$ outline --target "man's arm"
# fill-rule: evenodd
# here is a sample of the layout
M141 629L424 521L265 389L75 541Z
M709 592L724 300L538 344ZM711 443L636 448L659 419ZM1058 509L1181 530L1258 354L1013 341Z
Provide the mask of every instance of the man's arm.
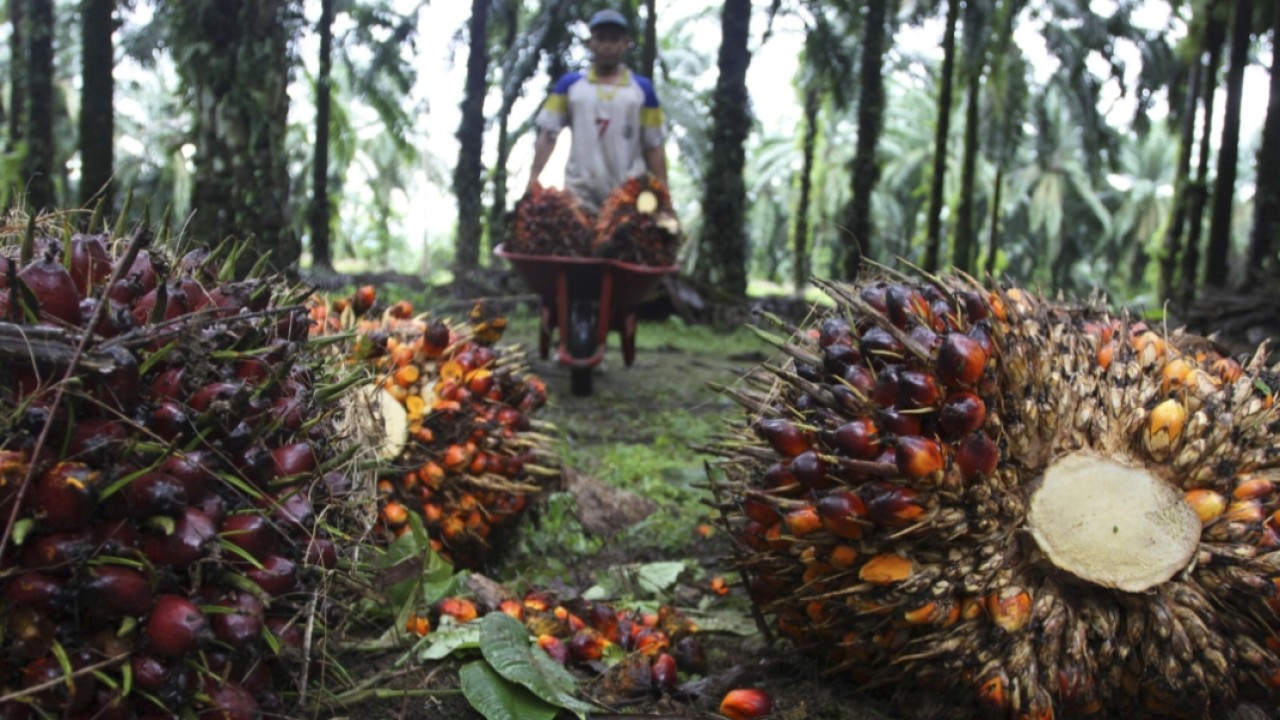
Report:
M668 186L667 168L667 164L664 145L658 145L644 150L644 158L648 171L656 177L664 186Z
M537 136L534 156L527 189L531 189L536 184L556 145L559 132L541 129Z

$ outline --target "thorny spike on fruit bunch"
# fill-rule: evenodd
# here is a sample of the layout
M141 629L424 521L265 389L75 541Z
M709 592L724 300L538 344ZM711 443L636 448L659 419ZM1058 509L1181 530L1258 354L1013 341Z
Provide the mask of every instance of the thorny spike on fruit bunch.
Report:
M675 264L681 238L680 229L667 188L657 179L650 175L632 177L614 190L606 200L595 226L595 235L591 249L593 255L641 264L662 266Z
M452 326L444 321L415 317L411 304L404 300L357 319L350 299L312 305L313 334L350 327L358 336L348 352L347 362L367 364L377 371L377 381L355 397L381 411L381 421L365 428L371 445L380 447L384 462L377 485L380 523L391 537L409 531L408 513L419 515L431 537L433 548L458 567L474 568L483 562L505 531L514 526L531 495L540 492L547 479L559 476L554 455L533 416L546 400L546 385L528 371L522 351L497 345L507 324L505 318L479 306L471 311L468 324ZM369 408L361 408L349 417L369 416Z
M18 520L0 543L0 697L0 717L248 717L263 712L291 715L283 698L296 693L302 650L280 652L266 634L306 623L305 607L316 604L309 659L327 654L325 570L336 562L335 546L324 530L335 521L324 488L342 484L343 460L332 443L334 411L319 392L330 366L306 341L306 310L291 304L298 292L272 276L223 283L218 269L238 252L194 250L176 261L141 228L129 238L89 235L34 238L32 260L21 263L24 222L1 228L0 360L0 528ZM66 662L78 674L64 681ZM325 682L317 664L310 679Z
M1265 347L1243 363L1223 355L1211 342L1177 331L1167 334L1125 315L1111 316L1097 299L1081 306L1055 303L1019 289L988 291L968 281L944 275L941 279L823 285L837 307L816 325L775 341L790 358L783 367L763 366L733 396L751 412L747 427L714 446L726 474L716 482L755 602L798 647L826 658L831 671L861 682L941 690L980 716L1024 718L1110 713L1114 717L1206 717L1247 700L1273 701L1280 686L1280 522L1278 412L1273 400L1280 368L1264 368Z
M554 188L548 188L535 184L526 195L519 200L512 212L513 216L508 223L511 228L508 250L512 252L535 255L584 256L591 255L592 231L592 220L571 193Z

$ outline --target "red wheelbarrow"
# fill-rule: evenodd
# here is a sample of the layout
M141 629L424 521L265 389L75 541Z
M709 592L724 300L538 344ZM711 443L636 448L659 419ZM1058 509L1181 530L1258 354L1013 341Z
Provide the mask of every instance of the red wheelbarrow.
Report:
M679 265L649 266L602 258L532 255L509 252L501 245L494 249L495 255L510 262L529 288L540 296L539 354L543 360L549 357L553 328L557 331L558 343L557 360L570 368L572 393L579 396L591 395L592 390L592 369L602 361L610 329L619 332L625 365L631 367L635 358L635 337L637 321L634 308L661 276L678 271Z

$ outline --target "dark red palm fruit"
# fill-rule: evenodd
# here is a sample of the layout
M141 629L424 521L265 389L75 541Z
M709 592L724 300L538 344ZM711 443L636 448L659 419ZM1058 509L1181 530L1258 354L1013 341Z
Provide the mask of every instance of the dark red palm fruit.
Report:
M990 476L995 470L1000 456L999 449L995 442L983 434L974 434L963 440L956 451L954 461L966 480L973 480L980 477Z
M274 520L285 530L296 530L307 532L314 524L315 519L314 508L312 501L300 486L286 486L274 495L264 499L264 509L270 509Z
M171 400L161 400L152 410L146 424L148 429L165 441L172 442L189 434L191 430L191 423L183 406Z
M88 527L75 530L48 534L27 540L22 547L21 556L21 563L25 568L33 570L43 570L59 576L67 574L90 556L94 547Z
M132 279L140 289L137 294L139 296L154 289L157 283L157 275L156 268L148 251L144 250L138 253L132 264L120 277ZM116 261L117 265L125 259L122 255Z
M276 537L274 529L268 520L256 512L229 515L223 521L218 532L223 540L237 546L258 561L262 561L274 551Z
M109 466L122 451L131 434L128 425L122 420L111 418L81 418L75 423L67 451L67 456L100 467Z
M4 615L4 635L7 645L6 654L25 659L32 659L46 656L51 648L56 636L55 626L48 614L31 606L18 606L9 608Z
M99 553L107 555L120 556L128 556L140 550L142 543L142 539L134 523L130 520L122 518L99 521L92 526L92 540Z
M981 379L986 363L988 354L978 341L962 333L954 332L945 336L939 349L936 362L937 377L947 386L953 388L968 387L974 385Z
M945 460L941 447L938 442L927 438L905 436L897 438L896 447L896 460L899 471L903 476L913 479L923 479L943 470L945 466Z
M112 271L112 262L102 235L89 235L75 234L71 239L71 252L70 273L78 293L82 296L90 295L90 288L103 284L110 278Z
M885 299L885 314L896 327L906 330L913 319L925 320L928 316L928 305L924 298L916 291L903 285L894 284L887 289Z
M307 310L299 309L281 313L274 326L274 337L294 342L303 342L309 334L311 321Z
M299 442L280 446L271 452L272 459L276 477L285 477L310 472L317 466L317 457L314 449L310 442Z
M858 364L849 366L842 375L843 380L865 398L870 397L874 390L876 382L876 378L868 368L862 365Z
M231 464L241 476L260 486L264 486L268 481L274 477L274 462L270 451L264 445L253 443L237 448L230 458ZM228 444L224 441L224 446Z
M91 673L73 674L69 680L60 662L53 657L42 657L33 660L22 669L22 683L25 690L48 684L48 688L35 693L37 705L43 708L55 710L64 715L74 713L86 708L94 698L97 687L96 681Z
M230 677L253 696L257 696L270 688L272 681L272 667L267 658L260 658L246 659L241 657L234 660L230 669Z
M917 409L935 406L941 398L941 392L933 376L929 374L913 371L901 372L898 379L898 406L903 409Z
M218 541L214 523L203 511L194 507L185 507L174 518L173 532L167 535L157 532L146 533L144 544L144 554L152 564L172 566L181 568L194 563L207 555Z
M280 643L283 647L298 649L302 647L303 639L302 629L293 619L275 616L269 616L264 621L264 625Z
M862 334L860 341L860 350L863 356L879 366L889 359L895 360L902 357L905 351L904 346L887 331L879 327L872 327Z
M40 571L27 571L13 577L6 581L0 596L10 607L27 606L47 611L62 606L67 599L66 582Z
M281 429L289 433L296 433L301 429L304 422L303 410L305 404L297 398L286 396L281 396L273 399L270 413L272 420L280 424Z
M759 421L755 426L757 433L771 445L776 452L785 457L794 457L810 449L812 445L812 440L807 433L799 428L792 422L786 419L774 418Z
M574 661L585 663L600 660L603 656L607 641L596 630L589 628L582 628L574 633L569 644L570 655Z
M207 517L214 527L219 527L226 516L228 508L227 500L220 494L210 492L205 495L196 506Z
M835 449L842 455L857 459L870 459L879 453L882 447L879 438L879 431L874 421L864 418L859 418L840 425L835 431L833 440Z
M887 287L882 282L864 287L859 294L861 299L872 307L878 311L883 313L887 311L886 299Z
M358 288L351 297L351 307L356 316L360 316L367 312L371 309L376 300L376 288L371 285L366 285Z
M860 351L851 345L843 343L828 345L823 351L823 368L827 373L841 378L850 366L860 363L862 359Z
M232 370L236 378L250 384L256 385L271 376L271 367L260 357L245 357L235 360Z
M195 312L208 306L211 302L209 295L200 282L189 276L184 276L169 285L169 293L182 295L188 312Z
M336 545L329 538L311 537L304 554L304 564L318 566L324 569L331 569L336 567L338 559Z
M260 709L252 694L238 683L231 681L218 681L206 685L205 691L208 698L208 706L199 713L200 718L211 720L258 720L261 716Z
M216 381L200 388L192 394L188 403L195 411L202 414L211 411L224 413L229 412L239 396L243 394L244 384L240 382Z
M211 614L210 623L215 637L234 648L244 647L256 640L262 631L264 610L262 602L251 593L232 591L224 598L213 603L217 607L226 608L228 612L219 612Z
M213 316L217 318L226 318L238 316L241 311L247 308L249 303L249 297L248 288L241 284L223 284L215 287L208 292L208 304L205 309L214 309Z
M857 521L867 516L867 508L861 497L850 491L831 492L821 499L817 506L817 511L826 530L842 538L855 539L862 537L863 529Z
M769 466L762 479L764 489L771 494L788 495L798 493L802 488L790 466L790 461L783 461Z
M262 568L250 567L245 572L246 577L260 587L271 596L276 597L283 595L292 591L297 586L297 568L294 562L282 556L276 555L268 555L260 561Z
M742 510L745 515L753 521L766 525L771 525L779 521L781 517L773 506L767 502L759 498L749 497L742 502Z
M935 353L941 344L941 338L935 330L922 325L918 325L909 332L909 337L919 346L927 352L931 354Z
M87 638L87 647L93 654L94 662L106 660L110 661L106 667L116 668L122 665L134 652L137 639L136 634L130 633L122 636L114 628L102 627L91 632Z
M450 342L450 332L448 326L440 320L434 320L428 324L422 336L423 340L424 350L428 357L436 357L447 348Z
M163 657L176 658L196 650L209 633L208 619L192 601L183 596L172 594L163 594L156 597L154 605L145 625L145 633L150 651Z
M105 617L142 616L152 607L153 595L149 579L136 569L115 565L100 565L90 569L80 587L85 608L91 613Z
M871 393L871 399L879 406L885 408L891 407L898 401L899 393L899 381L901 372L898 366L887 366L876 377L874 387Z
M168 686L172 670L166 662L154 656L135 654L129 658L134 683L139 689L152 694L158 693Z
M938 424L947 439L958 439L981 428L986 418L985 403L976 395L965 390L951 394L944 403L939 414Z
M150 388L152 395L158 398L182 402L186 400L187 390L184 383L185 369L181 367L172 367L159 372L152 381Z
M816 451L811 450L800 454L792 460L791 469L800 483L811 490L819 490L829 488L834 484L834 479L827 475L828 467Z
M343 472L334 470L324 474L318 486L322 486L324 490L324 497L331 499L341 499L349 496L354 491L354 485L350 476Z
M80 305L81 297L76 288L71 275L62 264L46 257L42 257L34 260L18 272L18 276L28 286L39 305L38 310L42 316L74 326L81 322Z
M859 494L863 499L867 508L867 518L877 525L892 527L905 527L913 524L924 516L925 511L920 502L920 492L888 482L871 482L859 488Z
M101 473L80 462L64 461L52 466L37 478L31 491L30 506L42 528L57 531L74 529L88 524L96 503L97 491Z
M211 451L195 450L183 453L176 453L167 458L161 466L160 471L176 478L182 483L189 503L198 503L205 495L210 485L217 480L213 470L217 463L217 458Z
M846 319L838 317L832 317L824 320L820 326L818 339L819 347L826 348L837 344L848 345L853 341L850 332L850 325Z
M979 292L972 290L962 292L960 298L963 303L965 312L968 318L972 322L976 322L985 319L989 316L990 312L989 306L986 300Z
M185 486L179 479L162 472L150 472L137 477L123 487L122 495L125 499L127 510L131 517L140 519L156 515L166 515L178 512L188 504Z
M676 642L674 650L678 667L686 672L696 674L705 674L707 670L707 660L702 645L696 637L688 635Z
M211 252L205 248L197 248L186 253L178 260L176 269L178 274L185 276L190 276L202 284L215 284L216 276L219 269L216 263L211 261Z
M902 412L894 407L881 411L878 417L878 424L885 432L898 437L917 436L921 434L922 426L919 414Z
M496 360L496 353L491 347L485 346L478 346L473 349L473 369L482 368L490 368Z

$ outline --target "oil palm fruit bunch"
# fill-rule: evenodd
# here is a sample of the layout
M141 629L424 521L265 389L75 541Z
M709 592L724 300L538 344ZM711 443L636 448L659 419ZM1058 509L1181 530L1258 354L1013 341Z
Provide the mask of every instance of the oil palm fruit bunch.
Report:
M227 277L244 245L193 251L174 261L144 228L127 239L91 234L42 239L33 225L3 248L0 299L0 568L0 717L144 718L204 715L240 719L282 709L281 693L295 691L302 651L302 607L318 602L322 571L336 562L336 549L318 519L330 486L343 486L342 462L329 442L328 377L316 354L305 347L307 319L284 284L267 277L236 281ZM323 648L323 613L317 613L312 658Z
M675 263L681 237L680 228L667 188L656 177L646 174L630 178L609 195L597 219L592 247L592 255L634 263L659 266L671 265Z
M555 188L549 188L536 184L517 203L513 212L514 216L508 224L511 228L508 250L518 253L536 255L585 257L591 253L592 222L572 194Z
M349 362L372 367L377 379L358 397L378 410L383 420L375 430L383 461L377 486L380 524L393 537L408 531L408 513L420 515L437 552L458 567L474 568L488 558L491 549L519 519L530 496L540 492L549 479L559 476L544 425L533 417L546 401L545 383L529 372L522 352L498 345L507 320L478 307L459 325L415 316L412 305L404 300L384 309L352 297L311 311L316 331L322 332L332 314L359 306L373 309L360 318L348 311L346 325L355 329L356 340L346 350Z
M1204 717L1250 699L1272 700L1279 685L1280 498L1276 494L1278 368L1265 368L1265 349L1239 360L1226 356L1210 341L1107 312L1100 301L1064 305L1016 288L988 290L965 278L896 278L855 284L822 284L835 307L812 324L772 338L788 359L759 367L744 386L729 391L750 413L746 425L715 445L725 473L713 475L728 527L740 541L739 563L753 600L798 647L825 658L831 672L860 682L937 689L983 717L1040 718L1106 713L1116 717Z

